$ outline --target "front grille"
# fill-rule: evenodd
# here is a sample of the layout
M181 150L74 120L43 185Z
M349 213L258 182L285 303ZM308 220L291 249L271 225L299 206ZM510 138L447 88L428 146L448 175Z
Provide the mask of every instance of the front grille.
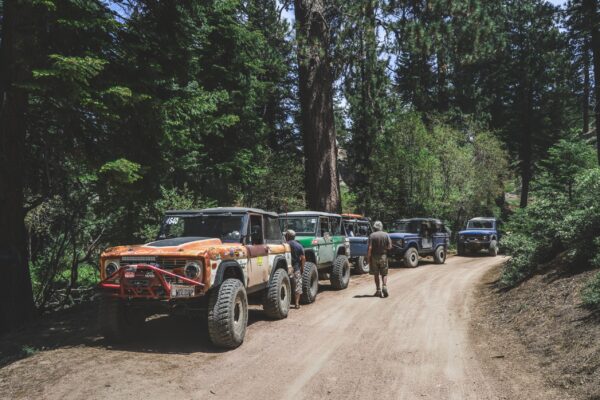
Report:
M155 266L162 269L171 269L183 267L186 265L187 259L180 258L164 257L123 257L120 261L120 266L130 265L135 264L147 264Z

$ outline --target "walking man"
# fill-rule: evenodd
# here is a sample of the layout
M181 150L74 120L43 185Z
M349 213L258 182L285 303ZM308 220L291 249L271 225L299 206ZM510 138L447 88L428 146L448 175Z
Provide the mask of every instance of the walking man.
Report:
M389 295L387 288L387 278L388 270L387 251L392 248L392 243L388 234L382 231L383 227L382 222L376 221L373 225L374 232L369 237L367 258L369 262L369 273L374 276L376 290L375 297L388 297ZM383 289L381 290L379 275L380 276L383 284Z
M299 300L302 293L302 276L304 271L305 261L305 255L304 250L302 246L299 242L295 240L296 232L290 229L285 232L285 237L287 242L290 246L291 250L292 264L294 272L295 294L295 308L298 309L300 308Z

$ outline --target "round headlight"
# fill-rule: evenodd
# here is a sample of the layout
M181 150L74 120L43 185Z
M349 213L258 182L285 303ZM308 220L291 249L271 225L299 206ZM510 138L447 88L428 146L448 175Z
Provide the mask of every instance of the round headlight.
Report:
M483 240L488 240L488 236L486 235L484 235L483 238Z
M194 279L199 277L201 272L200 265L196 262L188 262L185 267L184 269L184 273L186 277L190 279Z
M111 276L119 269L119 265L116 262L112 261L108 263L107 263L105 267L105 271L106 277L110 277Z

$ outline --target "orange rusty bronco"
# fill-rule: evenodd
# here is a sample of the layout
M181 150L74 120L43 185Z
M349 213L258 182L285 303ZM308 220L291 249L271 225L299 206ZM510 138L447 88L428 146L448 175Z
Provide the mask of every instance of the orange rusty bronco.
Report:
M249 208L212 208L200 210L170 211L166 213L157 240L143 245L114 247L106 250L100 257L102 299L99 315L100 323L104 336L109 340L124 340L133 338L148 316L158 313L178 313L207 315L210 340L217 346L232 348L239 346L244 340L248 316L248 295L254 293L262 294L264 312L272 319L286 318L289 310L291 290L289 276L292 271L290 249L283 239L278 220L277 214Z

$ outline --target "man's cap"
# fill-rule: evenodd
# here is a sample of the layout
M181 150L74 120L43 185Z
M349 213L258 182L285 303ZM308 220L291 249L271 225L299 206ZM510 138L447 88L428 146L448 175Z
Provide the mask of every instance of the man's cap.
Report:
M378 231L382 230L383 229L383 225L381 221L375 221L373 225L373 228Z
M290 229L288 229L287 231L286 229L285 236L293 239L294 237L295 239L296 234L294 230Z

